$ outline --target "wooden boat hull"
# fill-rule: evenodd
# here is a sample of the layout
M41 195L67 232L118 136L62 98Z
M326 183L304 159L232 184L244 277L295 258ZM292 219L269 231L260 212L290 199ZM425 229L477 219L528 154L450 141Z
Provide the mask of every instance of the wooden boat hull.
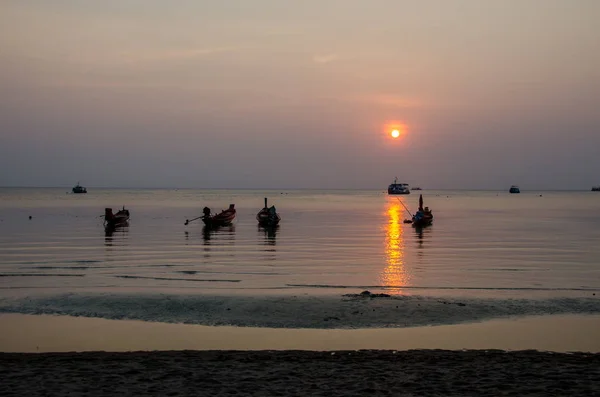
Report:
M267 227L277 226L281 219L280 215L276 211L274 206L268 208L268 201L266 197L264 200L264 207L257 213L256 218L260 226Z
M105 228L109 229L113 229L119 227L128 226L130 214L128 210L124 208L120 210L114 215L111 208L105 208L105 218L104 222Z
M235 218L236 214L236 209L227 209L218 214L210 216L206 216L201 219L207 227L213 227L226 226L232 223Z
M412 218L412 225L415 227L423 227L431 225L433 221L433 215L431 211L430 211L428 207L423 208L423 198L421 193L419 199L419 209L416 214Z
M417 227L424 227L432 225L433 219L433 218L426 219L424 218L417 220L413 219L412 224L412 226Z
M281 219L280 215L276 213L275 212L274 216L271 215L268 209L263 209L257 214L256 218L260 226L265 226L265 227L278 225Z

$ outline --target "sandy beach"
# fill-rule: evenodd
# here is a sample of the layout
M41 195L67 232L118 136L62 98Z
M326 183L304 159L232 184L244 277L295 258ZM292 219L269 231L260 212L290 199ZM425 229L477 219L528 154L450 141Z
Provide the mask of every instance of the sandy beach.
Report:
M600 394L600 346L598 342L599 316L548 316L490 321L482 323L413 328L344 330L218 327L62 316L38 316L4 313L0 318L0 394L4 396L59 396L158 395L162 396L209 395L363 396L368 395L548 395L591 396Z
M0 368L2 379L0 393L5 396L50 396L67 395L90 396L121 395L159 395L170 396L193 395L276 395L307 396L422 395L552 395L591 396L600 394L600 355L587 353L548 353L532 351L505 352L494 350L470 350L466 351L424 350L396 351L365 350L359 351L316 352L302 351L179 351L112 353L101 352L24 354L16 353L0 353Z

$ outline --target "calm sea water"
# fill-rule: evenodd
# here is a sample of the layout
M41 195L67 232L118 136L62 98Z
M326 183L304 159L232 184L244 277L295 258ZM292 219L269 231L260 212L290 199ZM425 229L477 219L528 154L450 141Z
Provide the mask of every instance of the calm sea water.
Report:
M0 298L7 299L69 293L138 294L183 294L259 296L338 295L366 290L406 296L433 297L518 297L531 298L590 297L600 291L600 194L595 192L525 192L511 195L506 192L476 191L422 191L426 206L432 207L435 218L433 226L419 230L402 222L417 208L418 192L405 196L391 197L381 191L338 191L289 190L277 191L229 190L158 190L90 189L87 195L69 194L63 189L24 189L0 188ZM233 202L238 211L234 225L216 230L205 230L200 220L184 226L185 220L200 216L203 206L209 206L213 211L225 208ZM105 233L101 216L106 206L116 209L123 205L131 211L130 226L109 234ZM265 197L277 208L283 220L276 230L258 228L255 216Z

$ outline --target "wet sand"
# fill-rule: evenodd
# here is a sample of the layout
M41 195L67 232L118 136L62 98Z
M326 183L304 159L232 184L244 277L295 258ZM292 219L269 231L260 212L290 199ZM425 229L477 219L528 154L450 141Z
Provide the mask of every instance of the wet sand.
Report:
M319 329L282 329L222 326L217 327L124 320L112 320L93 318L42 315L0 314L0 351L7 352L119 351L155 350L333 350L382 349L406 350L411 349L486 349L519 350L530 349L559 352L581 351L586 352L600 352L600 315L574 315L544 316L495 320L477 323L422 327L350 330L346 329L327 330Z
M126 395L158 395L165 396L198 395L217 396L221 395L352 396L379 395L552 395L591 396L600 394L600 354L578 353L571 354L528 351L509 352L473 350L464 351L428 350L392 351L372 350L366 351L312 352L308 351L179 351L112 353L101 352L24 354L14 353L0 353L0 394L7 396L77 395L82 396Z

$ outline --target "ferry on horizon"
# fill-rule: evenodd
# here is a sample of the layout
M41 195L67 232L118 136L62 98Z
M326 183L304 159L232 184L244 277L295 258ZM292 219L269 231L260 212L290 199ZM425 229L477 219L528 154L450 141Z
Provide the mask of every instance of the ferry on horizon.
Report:
M397 183L397 178L396 176L393 183L388 186L388 194L393 195L410 194L410 191L409 184L403 183Z
M87 189L85 187L81 186L79 182L78 182L76 186L72 188L72 192L76 194L78 194L87 193Z
M509 193L520 193L520 190L518 186L514 185L512 185L509 190Z

